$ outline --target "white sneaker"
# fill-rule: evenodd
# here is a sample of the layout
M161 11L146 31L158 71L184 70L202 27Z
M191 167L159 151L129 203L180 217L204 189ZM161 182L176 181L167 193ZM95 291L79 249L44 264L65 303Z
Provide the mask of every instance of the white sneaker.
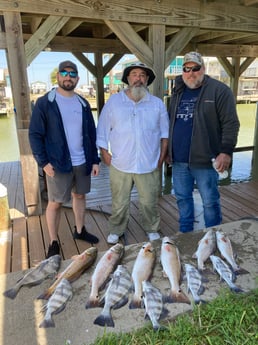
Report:
M114 244L118 243L119 239L119 236L116 234L109 234L107 238L107 242L110 244Z
M147 234L150 241L152 241L156 240L160 238L160 236L158 232L151 232L153 233L149 233Z

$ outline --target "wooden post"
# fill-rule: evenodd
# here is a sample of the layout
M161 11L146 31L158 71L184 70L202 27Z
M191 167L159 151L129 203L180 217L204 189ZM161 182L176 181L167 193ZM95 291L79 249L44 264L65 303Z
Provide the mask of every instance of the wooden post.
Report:
M252 163L252 179L257 180L258 180L258 103L256 103L256 119L254 137L254 147Z

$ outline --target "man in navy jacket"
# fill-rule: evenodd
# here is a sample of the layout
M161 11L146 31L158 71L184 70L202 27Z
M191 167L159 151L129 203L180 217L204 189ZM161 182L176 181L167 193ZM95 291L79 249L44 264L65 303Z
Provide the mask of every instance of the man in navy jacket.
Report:
M60 221L60 213L62 204L68 202L72 196L72 203L75 220L74 238L84 240L91 243L98 243L98 238L86 231L84 224L85 218L85 194L90 191L91 175L97 176L99 172L99 159L96 144L96 128L89 103L83 98L76 94L74 90L79 80L77 65L70 61L64 61L59 64L57 76L58 87L38 99L33 110L32 116L29 129L29 139L33 154L38 164L43 170L46 175L48 194L48 203L46 211L46 217L50 238L50 242L47 257L54 255L59 254L60 250L58 240L58 229Z

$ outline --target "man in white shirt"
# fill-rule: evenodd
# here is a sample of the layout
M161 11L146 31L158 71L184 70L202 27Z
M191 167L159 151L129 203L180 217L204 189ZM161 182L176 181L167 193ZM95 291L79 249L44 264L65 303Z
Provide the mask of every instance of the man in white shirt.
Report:
M161 167L167 152L169 125L167 110L161 99L150 94L147 88L155 78L153 70L141 62L130 65L123 70L122 81L129 86L120 92L111 96L103 108L99 120L97 128L97 145L100 149L104 163L110 166L110 180L112 196L112 214L109 219L109 235L106 241L111 244L117 243L126 230L129 217L130 194L135 183L139 196L139 208L143 227L150 241L160 238L158 231L160 230L160 217L158 209L158 201L160 186L159 168Z

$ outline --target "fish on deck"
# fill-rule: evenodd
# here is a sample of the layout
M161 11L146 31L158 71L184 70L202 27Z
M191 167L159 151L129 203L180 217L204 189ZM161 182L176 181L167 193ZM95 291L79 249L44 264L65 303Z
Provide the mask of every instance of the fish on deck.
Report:
M35 268L31 269L19 280L17 282L11 289L9 289L3 293L4 295L5 296L11 299L15 299L19 291L22 286L29 286L29 287L38 285L42 283L45 279L50 278L52 279L57 273L60 267L61 260L61 256L60 255L56 255L51 257L40 262Z
M92 266L92 265L96 259L97 255L97 248L95 247L90 247L83 252L79 255L72 257L72 261L68 267L61 273L58 276L54 283L44 292L39 296L38 295L38 299L49 299L49 298L54 292L57 286L62 279L65 278L70 282L72 282L79 278L83 272L87 269Z
M166 302L171 303L175 302L186 303L190 304L190 300L182 290L180 286L181 276L181 264L179 251L173 240L166 236L163 238L161 246L161 254L160 258L163 271L163 275L169 279L170 285L170 289L171 287L170 293L166 298Z

